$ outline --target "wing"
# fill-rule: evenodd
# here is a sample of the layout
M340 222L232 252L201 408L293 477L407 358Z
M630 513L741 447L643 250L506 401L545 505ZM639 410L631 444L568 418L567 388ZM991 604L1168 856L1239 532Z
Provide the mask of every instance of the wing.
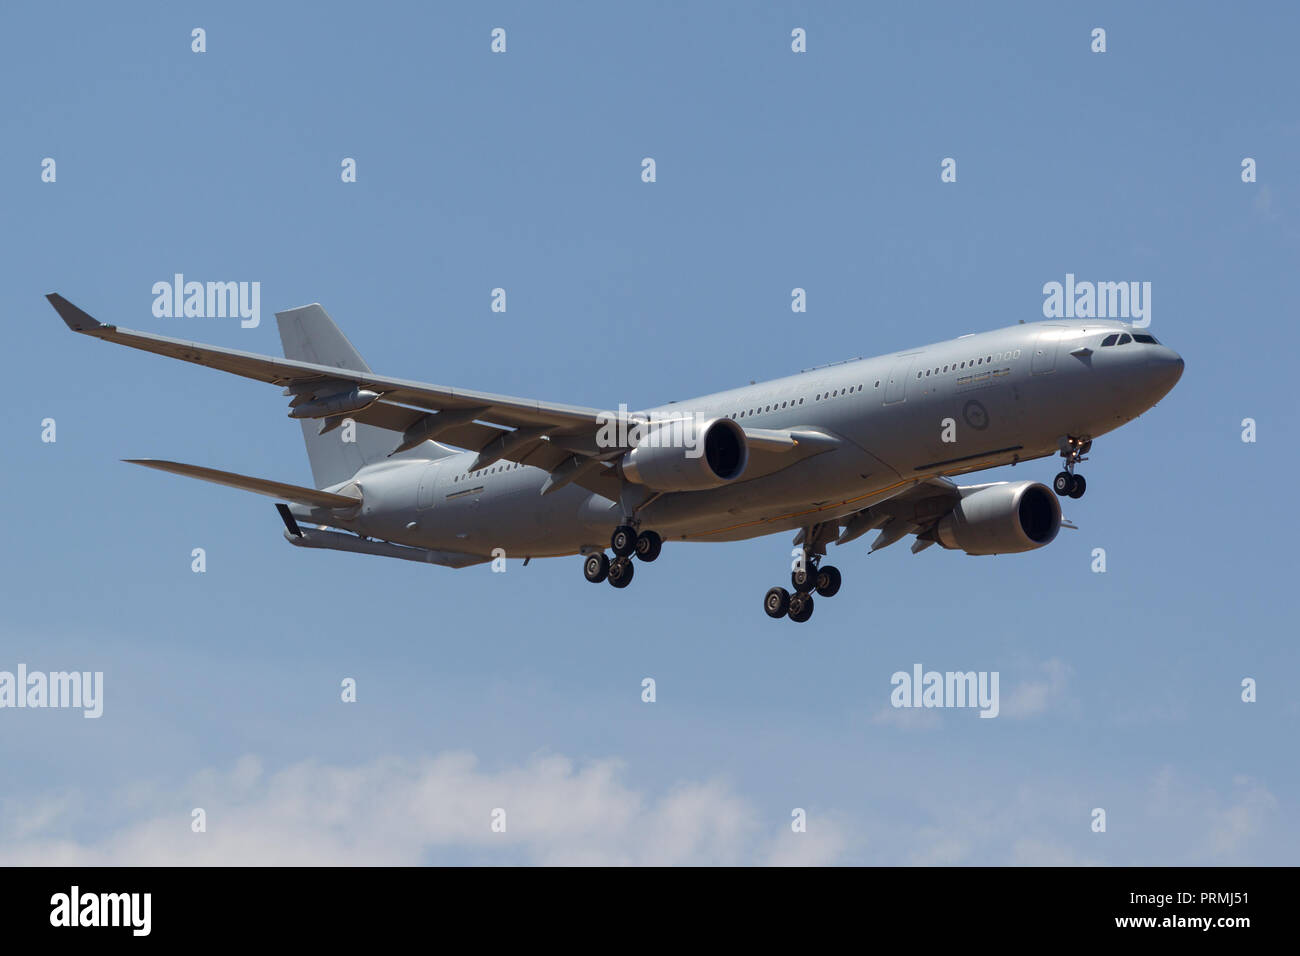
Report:
M55 292L46 297L71 330L100 339L283 387L292 398L291 409L310 402L326 401L353 390L374 394L357 398L359 407L323 417L322 431L335 427L345 418L397 433L393 454L431 440L478 452L471 471L504 459L540 468L552 474L542 493L574 483L616 501L623 483L612 463L627 449L598 446L597 438L602 426L602 413L596 409L421 383L342 368L256 354L102 324ZM839 438L815 429L750 429L745 431L752 458L743 480L760 477L839 446Z
M100 339L283 387L299 403L354 387L379 393L380 400L363 409L346 413L349 419L398 432L394 453L430 439L481 452L475 467L484 467L500 459L526 463L553 472L566 466L571 472L595 454L577 454L567 446L594 449L599 410L433 385L202 344L101 323L57 293L46 297L71 330ZM616 499L620 481L604 462L597 461L598 468L588 468L568 479ZM609 456L614 458L619 450L611 448Z

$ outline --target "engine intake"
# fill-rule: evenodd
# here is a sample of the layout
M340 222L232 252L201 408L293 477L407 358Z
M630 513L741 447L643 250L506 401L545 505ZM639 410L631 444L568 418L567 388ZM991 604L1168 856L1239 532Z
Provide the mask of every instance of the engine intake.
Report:
M736 480L743 474L748 462L748 450L743 429L730 418L718 418L699 424L693 419L687 418L644 427L636 445L622 457L621 471L627 480L661 491L686 491L711 489Z
M1051 489L1041 483L1027 481L1014 483L1002 482L961 488L963 498L935 527L935 540L943 547L973 555L1016 553L1037 549L1051 543L1060 531L1061 511L1059 501Z

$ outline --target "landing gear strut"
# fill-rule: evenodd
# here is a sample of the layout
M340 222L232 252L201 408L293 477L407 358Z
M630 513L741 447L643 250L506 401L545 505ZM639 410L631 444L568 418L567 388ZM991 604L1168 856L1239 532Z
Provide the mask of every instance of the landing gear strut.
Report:
M662 547L662 537L654 531L638 531L632 524L618 526L611 536L610 550L615 554L612 560L602 552L589 553L583 563L584 576L590 583L599 583L607 580L615 588L625 588L632 582L634 571L633 556L644 562L652 562L659 557Z
M841 573L833 566L820 564L821 555L811 552L806 545L801 565L790 573L793 593L782 587L771 588L764 597L764 610L767 615L775 619L788 616L790 620L800 623L808 621L812 615L814 607L813 593L826 598L832 597L839 591L842 581Z
M1084 495L1086 488L1086 481L1083 476L1074 473L1077 464L1086 460L1086 455L1092 444L1091 439L1069 436L1061 442L1061 456L1064 460L1064 470L1057 474L1053 483L1053 489L1060 496L1066 496L1077 499Z

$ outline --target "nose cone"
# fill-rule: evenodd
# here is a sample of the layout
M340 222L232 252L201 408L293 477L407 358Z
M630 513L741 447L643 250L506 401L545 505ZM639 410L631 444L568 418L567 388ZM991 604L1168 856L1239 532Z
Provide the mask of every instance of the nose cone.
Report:
M1144 388L1148 401L1153 404L1170 392L1180 379L1184 369L1184 360L1177 352L1161 344L1151 349L1143 370Z

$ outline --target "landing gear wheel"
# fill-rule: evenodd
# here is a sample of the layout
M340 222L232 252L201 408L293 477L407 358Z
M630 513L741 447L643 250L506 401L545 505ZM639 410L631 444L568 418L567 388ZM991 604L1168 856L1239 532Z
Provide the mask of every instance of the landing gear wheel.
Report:
M1062 471L1054 478L1053 488L1058 496L1066 496L1070 495L1075 479L1073 475L1066 471Z
M611 549L617 557L628 557L636 550L637 532L632 527L624 525L616 528L611 537Z
M792 570L791 579L794 590L806 594L815 589L818 571L816 567L810 563L806 563L804 568Z
M590 554L584 561L584 575L587 581L594 583L600 583L608 577L610 566L610 562L604 553Z
M653 562L660 554L662 546L662 539L658 534L652 531L646 531L638 535L635 541L635 553L637 558L645 562Z
M793 621L800 623L808 621L812 615L814 607L812 595L804 592L797 592L790 597L788 611L789 618Z
M786 616L790 604L791 596L783 587L773 587L766 594L764 600L764 611L770 617L776 619Z
M841 573L833 566L818 568L815 589L817 594L827 598L834 596L839 591L842 581Z
M1086 479L1081 475L1073 475L1072 485L1068 492L1069 498L1077 499L1083 497L1086 489Z
M610 563L608 571L608 581L614 587L619 589L627 587L631 583L634 573L634 566L630 558L623 556Z

